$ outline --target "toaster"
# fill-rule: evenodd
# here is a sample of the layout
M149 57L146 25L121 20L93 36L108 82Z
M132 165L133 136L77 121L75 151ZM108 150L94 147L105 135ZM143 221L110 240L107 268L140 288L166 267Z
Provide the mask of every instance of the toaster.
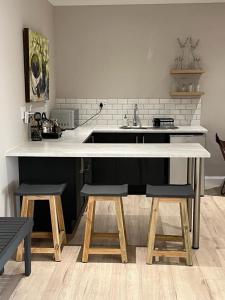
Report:
M57 120L57 122L61 128L61 129L65 130L69 129L73 129L77 127L79 123L79 111L78 109L72 110L63 109L59 110L55 109L50 112L50 118L53 119Z
M176 127L174 125L174 119L172 118L162 118L158 117L160 118L153 118L153 127L158 128L172 128Z

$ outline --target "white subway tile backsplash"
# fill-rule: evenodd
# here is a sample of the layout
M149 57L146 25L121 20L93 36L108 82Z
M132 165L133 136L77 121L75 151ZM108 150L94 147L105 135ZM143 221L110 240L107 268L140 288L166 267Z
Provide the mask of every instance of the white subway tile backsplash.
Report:
M128 104L127 99L117 99L119 104L127 104L127 102Z
M117 104L118 103L118 99L104 99L103 102L106 102L106 106L108 104Z
M148 105L150 103L150 99L138 99L138 104L144 104ZM136 101L135 103L137 103Z
M160 99L148 99L150 104L156 104L160 103Z
M56 104L64 104L65 103L65 99L56 99Z
M147 105L149 106L153 106L151 107L147 107L146 105L146 108L150 108L159 109L164 109L165 108L165 104L155 104L153 105Z
M128 99L127 102L129 104L139 104L139 99Z
M84 109L91 109L92 107L92 105L90 104L81 104L81 107Z
M96 106L97 102L96 100L98 99L87 99L86 102L88 104L95 104Z
M176 105L172 103L168 103L170 104L165 104L165 109L175 109L176 107Z
M132 121L134 112L134 104L138 103L138 114L143 124L152 126L152 119L155 117L174 117L176 125L199 125L201 117L201 99L57 99L55 107L58 109L79 109L80 122L83 122L96 113L99 109L99 104L103 101L104 106L100 115L91 120L89 124L96 125L94 124L105 125L122 125L124 115L126 114L129 120Z
M131 104L124 104L123 107L123 109L133 109L133 105Z
M171 99L160 99L160 103L165 104L170 104L171 103ZM172 103L173 103L173 102L172 101Z

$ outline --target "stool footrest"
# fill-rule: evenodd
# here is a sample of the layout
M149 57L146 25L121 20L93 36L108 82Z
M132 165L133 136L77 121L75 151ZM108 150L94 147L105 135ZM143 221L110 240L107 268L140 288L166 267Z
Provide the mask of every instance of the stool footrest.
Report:
M153 256L157 256L172 257L182 257L186 258L187 257L187 253L186 251L170 250L153 250Z
M107 255L121 255L121 251L120 248L102 248L104 247L100 248L101 247L97 248L98 247L94 248L89 248L88 251L89 254L94 254L98 255L96 254L102 255L100 254Z
M32 238L33 238L40 239L38 238L48 239L52 238L52 232L33 232L32 234Z
M111 240L113 239L118 240L119 238L119 233L107 233L93 232L92 235L92 239L111 239Z
M179 242L183 242L184 240L183 236L173 235L163 235L159 234L154 237L158 240L164 241Z
M47 248L43 247L32 247L31 249L31 253L42 254L40 253L45 253L49 254L47 253L51 254L55 253L55 249L51 247L52 248L48 247L50 248L46 247Z

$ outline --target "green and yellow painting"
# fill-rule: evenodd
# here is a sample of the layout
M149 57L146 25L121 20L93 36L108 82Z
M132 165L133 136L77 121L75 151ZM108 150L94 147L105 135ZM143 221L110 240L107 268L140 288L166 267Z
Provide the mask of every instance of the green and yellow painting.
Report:
M25 74L25 84L26 98L26 102L37 102L49 100L49 40L39 33L33 31L25 27L24 32L24 52Z

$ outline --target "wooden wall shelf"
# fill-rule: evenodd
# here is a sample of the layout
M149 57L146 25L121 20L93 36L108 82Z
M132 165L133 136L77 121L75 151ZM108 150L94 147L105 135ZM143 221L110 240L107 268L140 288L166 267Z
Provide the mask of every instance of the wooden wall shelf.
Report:
M205 73L205 71L201 69L172 69L170 72L171 75L201 75L201 74Z
M179 97L183 98L181 97L190 98L198 98L204 95L204 92L172 92L170 93L171 97Z

